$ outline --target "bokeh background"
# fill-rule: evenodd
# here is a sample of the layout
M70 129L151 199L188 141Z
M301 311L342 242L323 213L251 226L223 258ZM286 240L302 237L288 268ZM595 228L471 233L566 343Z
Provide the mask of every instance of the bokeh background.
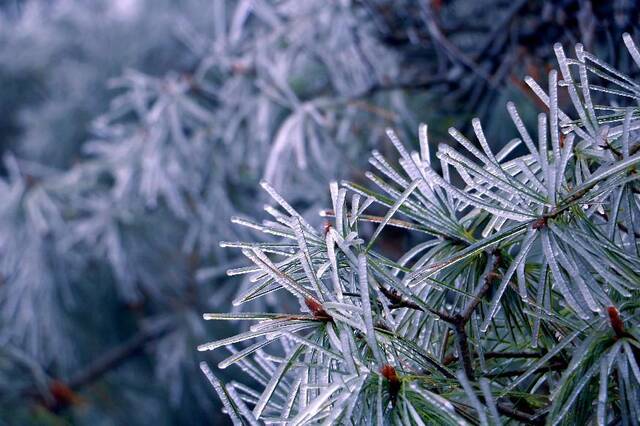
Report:
M620 41L625 30L638 40L639 5L633 0L586 1L453 0L0 0L0 361L0 425L105 425L226 424L215 395L197 367L201 359L216 364L216 354L196 352L196 345L232 333L235 326L204 323L202 312L230 310L246 283L225 274L226 269L243 265L234 251L220 248L219 242L255 239L251 232L228 224L232 216L261 218L266 197L259 189L260 179L267 179L316 226L323 226L317 211L327 205L328 182L345 178L361 182L370 150L390 153L383 131L390 126L406 141L415 141L418 122L428 123L432 143L445 143L448 126L467 130L472 117L480 117L495 148L515 136L512 126L504 126L506 100L516 101L526 122L533 123L540 107L521 80L527 74L544 84L553 60L553 42L569 47L577 42L623 71L633 74ZM403 234L386 242L388 250L402 250ZM235 380L238 372L231 369L215 373L225 380ZM274 307L287 301L267 299Z

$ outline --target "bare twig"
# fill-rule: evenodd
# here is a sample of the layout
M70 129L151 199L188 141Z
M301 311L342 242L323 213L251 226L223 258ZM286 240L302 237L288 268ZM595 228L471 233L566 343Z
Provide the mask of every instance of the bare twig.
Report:
M123 343L109 350L101 356L95 359L88 365L70 378L66 382L70 389L77 390L92 383L107 373L113 370L141 352L146 345L163 337L174 328L173 324L163 322L144 328Z
M517 370L513 370L505 371L497 373L488 373L483 376L491 379L519 376L527 372L527 369L519 369ZM559 371L564 370L567 366L566 362L558 361L534 370L533 374L554 371Z
M161 338L174 329L175 325L169 322L160 322L143 328L133 336L119 345L114 347L95 359L85 367L67 379L55 379L51 381L49 390L51 398L43 398L42 393L31 387L27 388L18 393L23 398L31 398L43 402L47 408L54 412L62 410L75 401L80 400L75 393L84 387L89 385L133 358L142 352L146 345Z

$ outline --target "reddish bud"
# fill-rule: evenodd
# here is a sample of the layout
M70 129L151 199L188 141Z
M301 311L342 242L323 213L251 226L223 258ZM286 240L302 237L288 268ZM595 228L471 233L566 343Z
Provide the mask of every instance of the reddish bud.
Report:
M394 367L388 364L386 364L381 367L380 372L387 380L392 381L398 381L397 373L396 372Z
M396 398L400 389L400 381L397 375L395 368L388 364L386 364L381 367L380 372L382 375L388 382L389 393L393 404L395 405Z
M547 218L545 217L541 217L532 223L531 227L533 228L531 229L537 230L541 229L545 227L547 223Z
M66 407L80 403L80 398L69 386L62 382L58 380L54 380L51 384L49 390L55 401L56 407Z
M326 221L325 221L323 226L324 230L324 235L326 236L329 232L332 226L330 222L328 220Z
M609 315L610 321L611 326L615 333L617 337L622 337L626 335L624 328L624 323L620 316L619 312L616 307L610 305L607 309Z
M321 303L313 298L309 297L305 299L305 303L308 308L312 314L316 319L325 320L331 320L331 316L325 311Z

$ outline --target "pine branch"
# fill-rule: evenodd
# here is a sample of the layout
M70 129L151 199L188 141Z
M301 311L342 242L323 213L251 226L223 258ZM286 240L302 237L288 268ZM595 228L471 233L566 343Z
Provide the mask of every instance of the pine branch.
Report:
M466 374L469 379L474 380L475 376L475 372L473 368L473 359L469 347L468 337L466 333L465 327L467 320L460 316L456 316L454 322L453 326L456 337L456 343L458 351L462 360L462 364Z
M141 353L146 346L162 338L175 329L175 325L170 323L160 322L149 326L144 327L134 335L119 345L110 349L95 359L89 364L72 376L66 382L67 386L74 390L78 390L89 385L100 379L105 375L121 366Z
M635 220L640 214L633 189L640 154L629 155L638 124L627 112L624 123L609 130L621 143L621 159L602 154L600 125L620 118L598 117L601 107L590 104L588 73L607 79L607 72L625 95L640 98L630 81L576 46L577 59L567 60L560 46L554 46L564 81L558 84L558 71L550 70L548 93L528 78L527 83L550 111L538 116L537 144L512 103L507 108L521 139L512 140L502 151L494 153L478 118L471 122L477 145L456 129L448 130L459 146L440 144L436 155L441 167L433 166L426 124L419 128L419 152L407 149L391 129L386 132L397 151L398 165L392 165L377 151L369 161L378 172L365 175L379 188L377 192L358 184L331 185L332 210L323 212L335 220L318 232L270 187L265 187L280 208L267 208L275 220L246 226L293 241L284 246L256 243L234 243L254 265L234 272L251 274L252 288L242 298L247 301L283 289L304 302L313 314L304 324L272 314L249 314L242 318L259 321L246 333L200 346L201 351L266 337L231 356L230 360L249 367L244 359L276 338L290 357L275 363L261 353L250 358L263 371L278 371L276 379L266 378L262 394L246 391L248 400L259 398L251 415L242 410L243 399L215 388L237 418L281 416L281 406L301 401L285 415L300 424L315 416L327 416L327 423L341 422L345 416L375 417L379 423L397 417L400 422L458 424L472 418L489 425L489 416L535 425L563 423L571 415L582 423L603 422L619 411L618 402L631 403L627 389L637 388L637 345L630 331L638 319L626 313L637 310L640 259L635 248ZM419 240L395 261L376 252L379 237L387 225L417 234ZM566 88L582 121L572 120L558 106L558 88ZM431 35L445 51L450 47L431 16L424 16ZM377 223L372 236L362 238L359 225L364 222ZM389 209L384 216L370 215L366 209L374 202ZM625 38L634 61L640 66L640 51ZM599 381L597 410L582 409L595 406L592 382ZM518 2L506 19L505 26L526 3ZM508 159L522 143L530 153ZM579 68L580 96L570 67ZM625 299L624 316L610 303ZM527 341L540 351L521 350ZM276 389L288 396L285 402L275 395ZM292 351L290 338L301 344ZM210 319L225 319L224 315L211 314ZM457 186L452 170L464 184ZM379 365L379 369L362 369L368 365ZM606 308L610 318L601 317Z
M518 370L513 370L505 371L494 373L488 373L483 376L490 379L504 378L522 376L528 369L520 369ZM548 365L534 370L532 374L537 374L549 372L554 371L562 371L567 368L566 362L557 361L552 363Z
M167 322L159 322L150 326L146 326L124 342L108 350L67 379L52 379L49 391L54 398L48 399L49 395L42 401L47 408L54 412L59 412L81 399L75 394L109 373L140 355L146 346L162 338L175 329L175 325ZM41 401L41 394L37 391L30 388L20 392L23 397L28 397Z

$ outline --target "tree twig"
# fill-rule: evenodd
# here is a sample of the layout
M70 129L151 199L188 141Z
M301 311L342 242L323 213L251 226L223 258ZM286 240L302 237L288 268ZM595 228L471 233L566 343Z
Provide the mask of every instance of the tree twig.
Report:
M70 389L77 390L92 383L110 371L118 367L141 352L147 344L157 340L164 336L174 328L173 323L157 323L152 326L144 328L123 343L109 350L98 358L94 359L91 363L74 375L69 378L66 382Z
M78 399L75 393L84 387L91 384L141 353L147 344L158 340L175 328L175 324L168 322L160 322L143 328L134 335L124 342L108 350L79 371L67 379L55 379L51 381L49 391L52 397L43 399L42 393L30 387L18 393L23 398L32 398L41 401L52 411L56 412L65 408Z

